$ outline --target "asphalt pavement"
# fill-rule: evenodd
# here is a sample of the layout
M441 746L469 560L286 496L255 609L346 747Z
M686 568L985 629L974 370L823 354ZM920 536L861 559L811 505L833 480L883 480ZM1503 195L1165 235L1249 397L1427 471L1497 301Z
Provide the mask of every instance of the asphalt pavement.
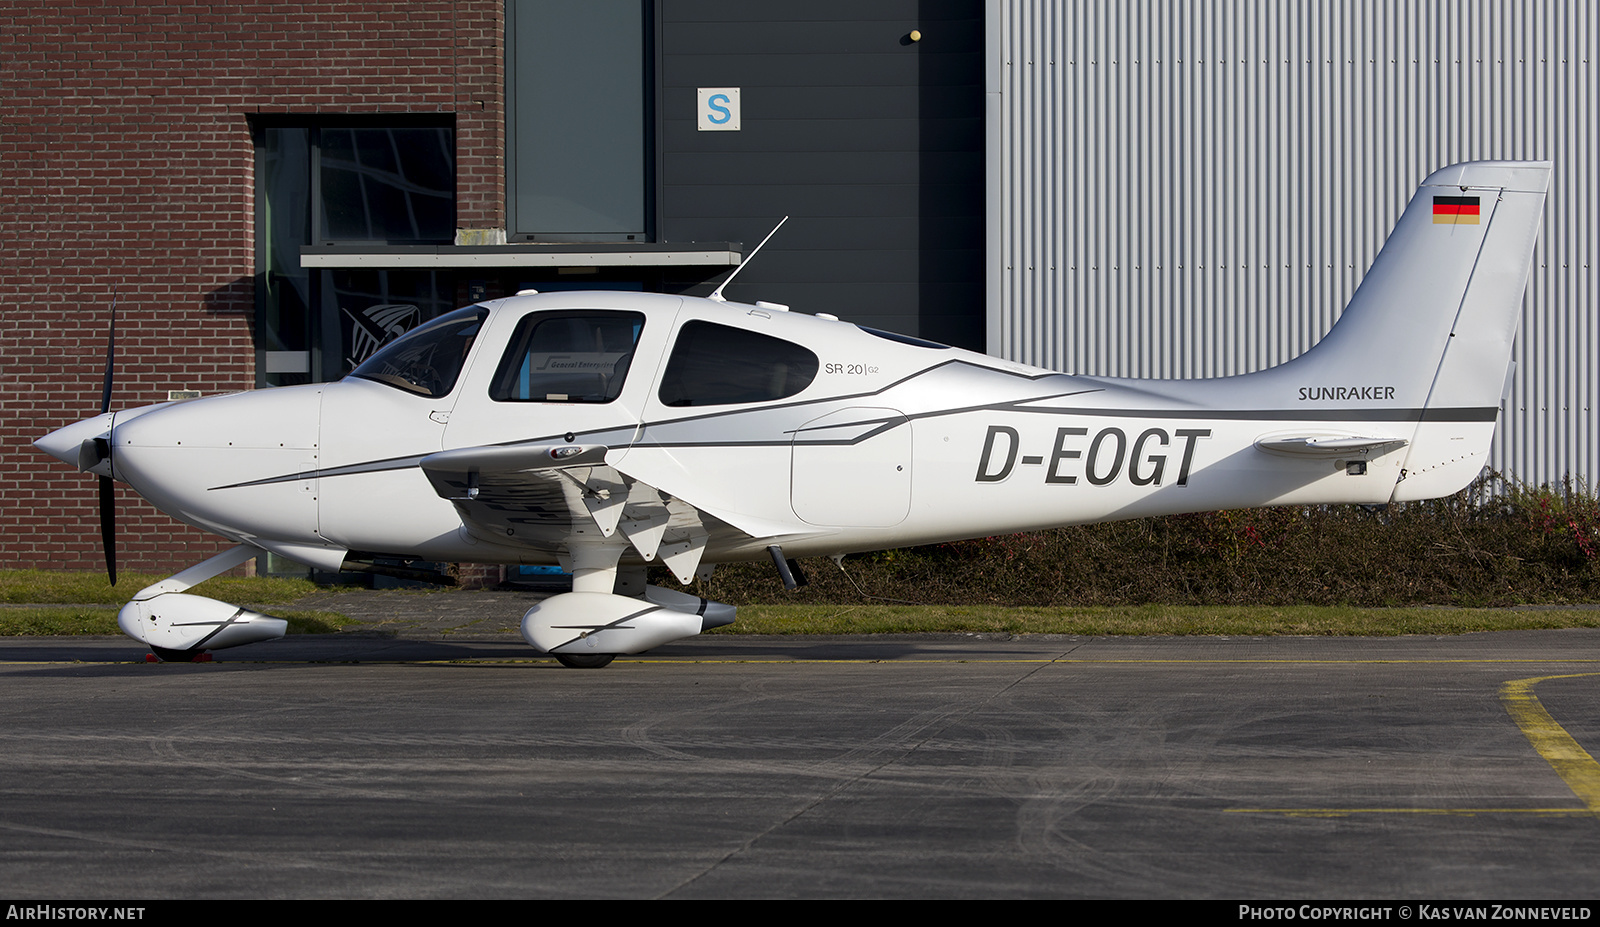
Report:
M363 633L297 637L220 652L212 664L145 664L140 646L123 638L0 639L0 880L13 896L56 899L267 898L937 897L1186 898L1278 900L1592 899L1600 877L1600 644L1600 630L1509 632L1442 638L1110 638L960 635L691 638L598 670L569 670L531 650L514 632L524 593L434 595L357 593L373 610Z

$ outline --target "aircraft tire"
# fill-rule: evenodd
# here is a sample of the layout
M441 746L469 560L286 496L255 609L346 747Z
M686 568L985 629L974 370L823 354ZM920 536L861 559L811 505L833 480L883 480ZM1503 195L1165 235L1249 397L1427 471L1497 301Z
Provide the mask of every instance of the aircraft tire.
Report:
M616 654L566 654L556 653L555 657L565 667L577 669L598 669L606 666L614 660Z

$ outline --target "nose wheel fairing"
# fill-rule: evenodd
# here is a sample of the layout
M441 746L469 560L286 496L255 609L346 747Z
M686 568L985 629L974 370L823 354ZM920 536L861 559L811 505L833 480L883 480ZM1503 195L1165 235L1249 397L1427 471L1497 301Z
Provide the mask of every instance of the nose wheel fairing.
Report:
M118 612L118 626L130 637L149 646L165 660L191 660L200 652L282 638L287 632L287 621L214 599L184 593L187 589L240 565L261 552L249 544L241 544L140 591Z
M152 647L157 651L187 652L221 649L281 638L287 633L287 621L214 599L179 593L170 593L128 603L118 612L118 626L129 636Z
M642 598L599 592L574 592L557 595L538 603L527 611L521 625L522 635L533 647L561 658L564 665L581 667L604 666L613 655L638 653L733 622L736 610L730 606L676 591L650 586Z

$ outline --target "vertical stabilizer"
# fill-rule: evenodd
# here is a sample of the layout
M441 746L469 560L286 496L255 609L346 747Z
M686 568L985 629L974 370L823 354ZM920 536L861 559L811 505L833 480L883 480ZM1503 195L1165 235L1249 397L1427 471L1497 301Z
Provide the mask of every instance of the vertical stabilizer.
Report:
M1325 376L1331 381L1354 374L1378 374L1400 387L1403 402L1432 409L1497 407L1516 329L1551 170L1548 162L1470 162L1437 170L1423 182L1335 326L1322 341L1293 363L1299 376Z
M1481 162L1462 163L1438 170L1425 179L1335 327L1314 348L1281 369L1300 383L1319 385L1383 383L1375 402L1419 411L1394 499L1400 501L1444 496L1471 484L1486 460L1506 379L1551 172L1549 162ZM1314 395L1343 395L1323 388Z

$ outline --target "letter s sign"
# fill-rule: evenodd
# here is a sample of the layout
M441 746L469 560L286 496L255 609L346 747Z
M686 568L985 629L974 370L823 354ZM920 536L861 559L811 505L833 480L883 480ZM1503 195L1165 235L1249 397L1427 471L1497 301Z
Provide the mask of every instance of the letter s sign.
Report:
M740 89L735 87L723 88L698 88L698 104L697 127L699 131L739 131L741 122L740 111Z

